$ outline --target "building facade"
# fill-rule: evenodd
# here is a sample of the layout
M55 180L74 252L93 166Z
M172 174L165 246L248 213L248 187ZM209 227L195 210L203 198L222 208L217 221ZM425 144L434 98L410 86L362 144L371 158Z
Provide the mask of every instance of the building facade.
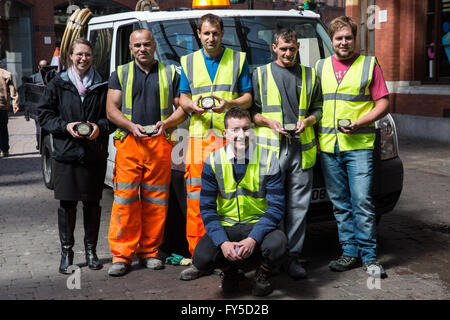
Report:
M432 117L450 117L450 0L346 0L346 15L352 17L359 26L358 45L361 53L376 56L381 66L391 94L391 112L401 114Z

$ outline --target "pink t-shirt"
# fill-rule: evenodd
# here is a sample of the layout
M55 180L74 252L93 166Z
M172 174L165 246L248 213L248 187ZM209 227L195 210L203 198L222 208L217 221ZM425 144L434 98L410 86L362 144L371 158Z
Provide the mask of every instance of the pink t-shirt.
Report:
M380 66L376 63L374 70L372 81L369 87L370 92L373 100L377 100L384 97L390 95L386 85ZM352 58L345 60L338 60L333 54L332 59L333 67L335 72L338 83L340 83L346 72L355 60L360 56L357 52Z

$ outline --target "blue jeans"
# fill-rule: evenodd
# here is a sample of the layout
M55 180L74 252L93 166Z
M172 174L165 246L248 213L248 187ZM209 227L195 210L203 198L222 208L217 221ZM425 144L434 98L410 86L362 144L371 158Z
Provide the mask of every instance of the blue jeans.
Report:
M320 156L323 174L328 195L333 204L335 217L337 222L340 243L342 247L344 256L357 257L360 255L363 262L377 260L376 221L375 209L371 195L371 191L373 178L373 150L357 150L340 152L336 143L335 154L322 152Z
M7 123L8 125L8 110L0 110L0 151L4 152L8 152L9 150L9 137Z

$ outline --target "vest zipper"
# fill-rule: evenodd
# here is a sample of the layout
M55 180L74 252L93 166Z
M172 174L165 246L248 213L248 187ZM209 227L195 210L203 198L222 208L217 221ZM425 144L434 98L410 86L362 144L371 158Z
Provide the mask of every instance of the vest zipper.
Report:
M238 189L238 188L240 181L238 184L237 182L236 189L236 199L237 205L238 215L239 223L241 223L241 219L239 207L238 192L237 193Z

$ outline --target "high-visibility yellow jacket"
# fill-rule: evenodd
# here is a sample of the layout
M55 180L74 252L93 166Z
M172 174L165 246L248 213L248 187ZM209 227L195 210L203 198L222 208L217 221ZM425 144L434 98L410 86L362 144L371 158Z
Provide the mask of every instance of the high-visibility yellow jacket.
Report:
M158 76L159 82L160 104L161 121L163 121L169 117L173 112L173 81L175 74L175 69L173 65L165 66L160 62L158 62ZM132 91L134 76L134 60L124 65L117 66L117 73L122 90L122 107L121 111L128 120L132 121L132 113L133 103L132 99L133 95ZM127 136L128 132L122 128L118 128L115 133L114 138L122 140ZM139 106L142 107L151 107L149 106ZM169 136L167 136L168 140Z
M257 68L257 72L259 83L259 92L262 110L261 114L265 117L280 122L284 127L280 92L273 77L273 71L271 67L271 63ZM300 65L302 73L302 87L299 102L299 116L298 121L305 119L308 114L308 110L311 104L313 90L315 83L316 77L314 69ZM302 169L307 169L313 167L316 161L317 148L315 135L313 127L306 127L304 131L300 133L301 145ZM270 127L256 126L255 133L258 143L271 148L276 151L279 157L281 134L274 132Z
M348 119L353 123L368 113L373 109L375 104L371 96L369 88L372 81L376 59L374 56L366 56L360 55L353 63L345 74L340 83L337 82L332 63L332 57L320 60L316 64L316 69L321 83L324 103L323 106L323 116L319 124L319 140L321 151L334 153L334 147L337 141L340 151L345 151L363 149L373 149L375 138L375 126L373 123L359 129L355 132L350 134L345 134L339 131L337 123L338 119Z
M216 96L226 100L232 100L239 97L238 88L238 80L242 70L245 60L245 53L232 50L225 47L214 81L212 82L208 73L201 50L199 50L186 56L181 57L181 64L188 80L192 96L192 100L196 100L200 96L205 97L212 96ZM206 112L200 115L195 113L191 115L189 131L190 136L202 138L208 135L210 129L214 130L214 132L218 137L222 137L222 132L224 128L224 117L225 113Z
M266 180L268 175L273 151L258 145L256 145L247 167L245 175L239 183L236 182L233 175L232 163L228 160L225 147L219 149L209 155L209 161L216 178L219 189L219 193L217 199L217 212L221 220L222 226L231 226L237 223L257 223L266 210L267 206L266 193Z

